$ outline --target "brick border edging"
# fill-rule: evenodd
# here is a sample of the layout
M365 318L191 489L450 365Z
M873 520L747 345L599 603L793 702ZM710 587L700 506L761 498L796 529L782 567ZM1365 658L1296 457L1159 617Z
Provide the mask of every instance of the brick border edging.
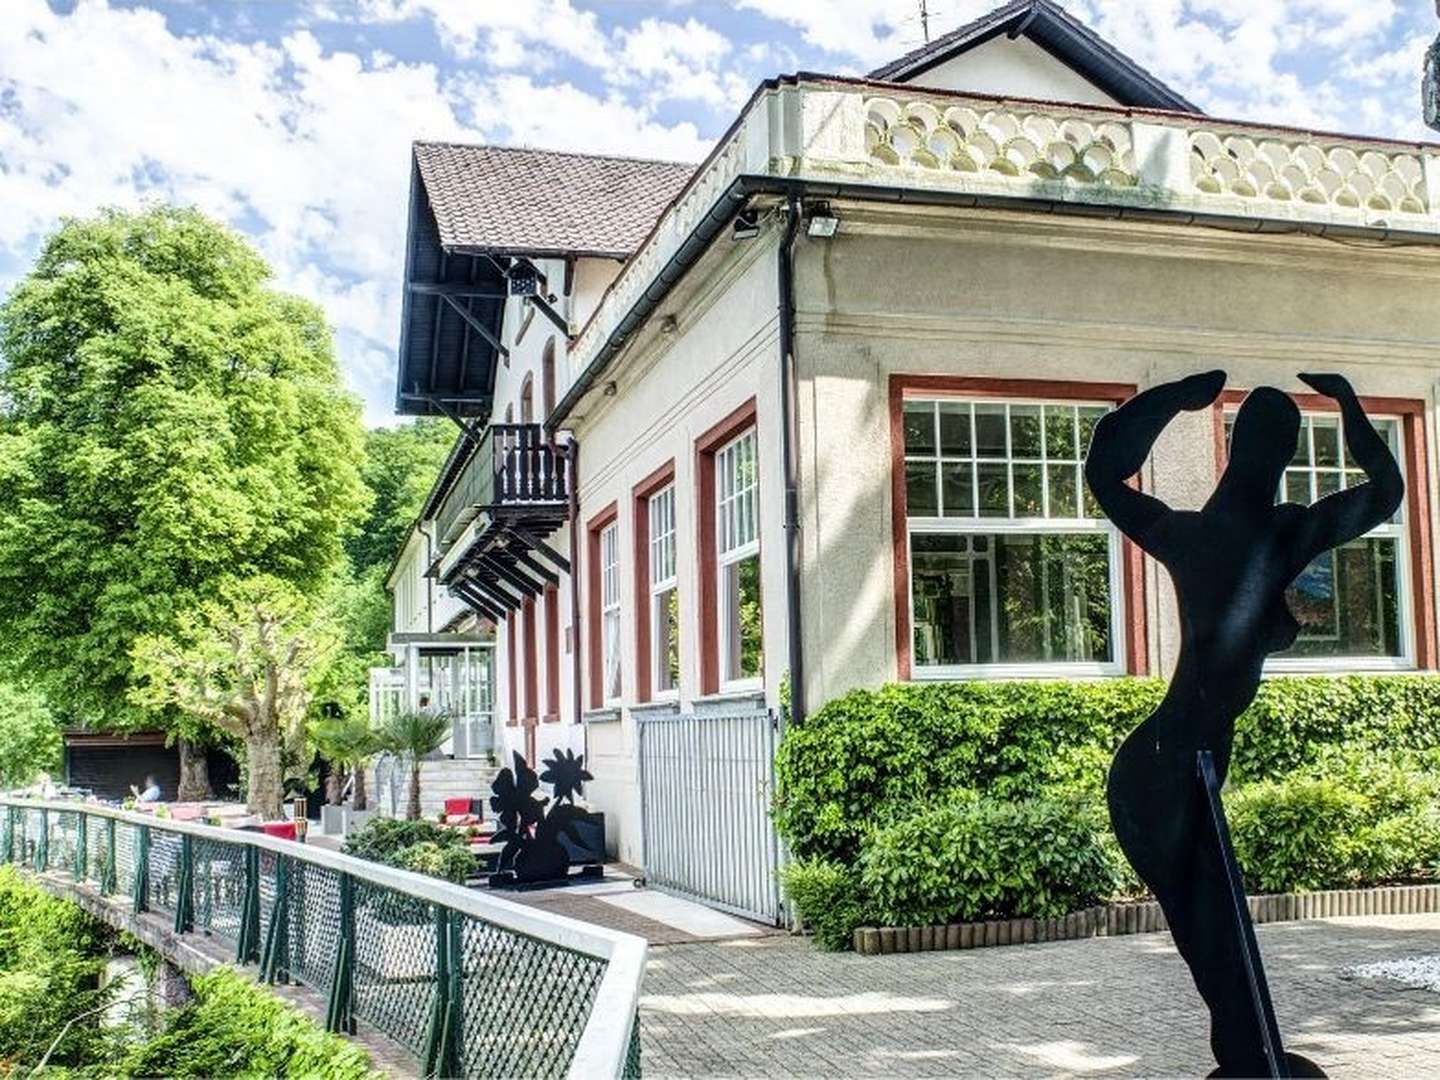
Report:
M980 948L1154 932L1169 929L1163 913L1155 900L1092 907L1057 918L1000 920L919 927L859 927L853 931L853 948L858 954L869 955ZM1431 884L1254 896L1247 898L1252 921L1259 924L1351 915L1423 914L1440 912L1440 884Z

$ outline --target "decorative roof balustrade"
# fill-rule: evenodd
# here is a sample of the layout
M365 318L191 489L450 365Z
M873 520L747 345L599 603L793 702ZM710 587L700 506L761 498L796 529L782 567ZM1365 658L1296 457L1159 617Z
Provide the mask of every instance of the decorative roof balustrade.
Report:
M1000 98L825 76L800 75L764 85L620 274L569 352L577 382L558 411L563 418L613 351L632 337L647 314L716 233L714 221L734 214L744 194L796 192L822 197L924 202L928 198L1013 208L1101 207L1120 215L1259 231L1335 232L1440 241L1440 146L1299 130L1198 117L1194 114Z

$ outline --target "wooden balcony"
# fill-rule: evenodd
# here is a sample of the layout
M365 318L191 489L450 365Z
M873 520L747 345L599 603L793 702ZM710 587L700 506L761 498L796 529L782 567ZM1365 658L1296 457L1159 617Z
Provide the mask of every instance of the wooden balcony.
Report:
M547 440L539 424L491 424L435 513L436 537L442 554L431 572L480 613L498 619L570 571L569 562L545 541L570 518L570 462L563 449Z

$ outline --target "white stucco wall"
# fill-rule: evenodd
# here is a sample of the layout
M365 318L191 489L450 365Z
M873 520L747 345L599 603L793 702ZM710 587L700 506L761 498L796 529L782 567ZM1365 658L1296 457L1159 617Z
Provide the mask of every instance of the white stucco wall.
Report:
M907 81L922 87L1091 104L1114 105L1118 102L1032 41L1023 37L1012 40L1002 35Z
M588 762L596 781L586 785L591 804L607 813L610 843L621 860L640 861L640 843L635 737L636 668L633 487L673 458L675 467L677 554L681 628L679 709L718 704L700 693L699 565L697 561L695 439L754 397L760 466L760 533L765 662L763 700L774 706L785 669L784 560L781 511L775 236L774 231L740 244L722 240L666 306L680 321L674 334L660 336L656 319L621 364L606 375L619 383L615 397L592 395L574 426L581 443L581 526L614 501L618 504L622 643L622 709L591 714L586 726ZM740 707L758 705L760 698L750 693L733 702Z

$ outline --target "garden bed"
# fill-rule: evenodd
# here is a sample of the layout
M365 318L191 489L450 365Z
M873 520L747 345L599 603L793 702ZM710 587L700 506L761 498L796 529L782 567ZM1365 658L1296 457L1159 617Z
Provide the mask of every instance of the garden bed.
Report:
M1026 918L916 927L856 928L853 935L854 951L868 955L968 949L1167 931L1166 919L1157 901L1095 906L1057 918L1042 919ZM1257 924L1346 916L1440 913L1440 885L1428 884L1251 896L1247 899L1252 921Z

